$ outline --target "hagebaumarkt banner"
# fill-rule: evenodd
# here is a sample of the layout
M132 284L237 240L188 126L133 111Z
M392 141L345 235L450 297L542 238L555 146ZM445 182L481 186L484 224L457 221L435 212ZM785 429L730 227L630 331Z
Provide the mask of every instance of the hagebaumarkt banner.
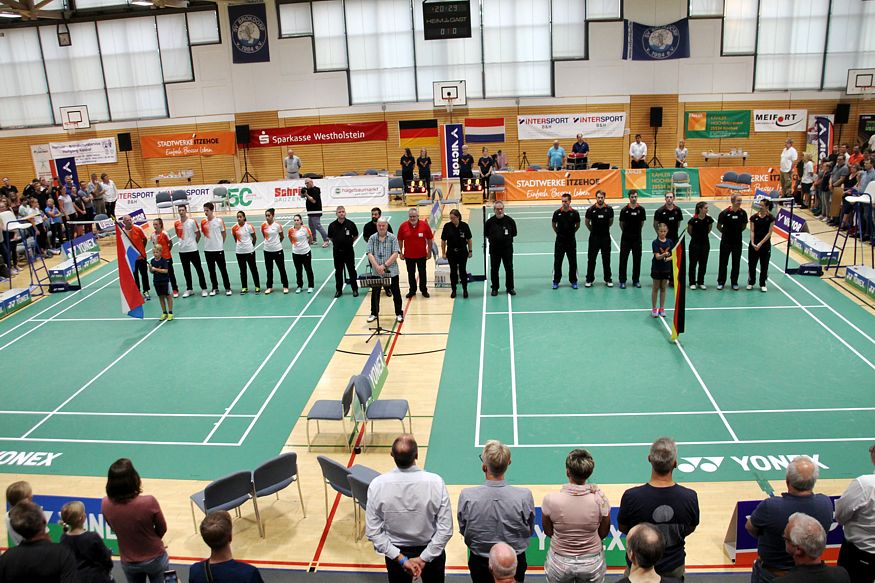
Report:
M628 196L628 190L636 189L640 197L661 197L672 190L672 178L675 172L682 172L686 174L692 187L691 197L696 197L700 196L699 177L698 168L686 168L682 169L670 168L655 168L651 169L627 169L623 171L624 196ZM687 197L687 190L683 189L682 195Z
M107 137L76 141L49 144L52 159L67 158L75 158L77 165L82 165L102 163L117 163L117 154L115 138Z
M607 198L623 198L620 170L614 170L591 170L559 172L542 171L538 172L512 172L504 173L505 183L505 192L498 195L500 199L511 201L560 200L563 193L571 193L573 199L588 198L595 199L596 190L604 190Z
M346 143L369 141L385 141L387 137L387 121L375 122L347 123L281 127L283 128L250 129L250 148L281 146L291 146L315 144Z
M205 132L151 135L140 136L140 144L143 158L149 158L195 156L232 155L236 154L236 146L235 133L230 131L222 132Z
M217 184L179 187L187 193L189 200L189 208L194 211L202 211L203 204L212 199L214 187L223 186L227 188L230 196L230 206L236 210L261 210L269 208L288 209L305 209L305 199L299 194L305 180L297 180L219 185ZM339 205L366 205L375 206L388 204L388 176L351 176L349 177L334 177L314 180L314 184L321 189L322 200L327 213L331 213L331 207ZM159 213L155 200L156 193L166 188L120 189L116 209L116 216L126 214L135 209L141 208L150 215Z
M732 193L724 189L717 189L716 185L722 182L723 175L728 171L752 174L751 189L739 191L745 197L753 196L757 188L769 192L780 188L780 174L777 168L765 167L749 167L702 167L698 168L700 193L702 197L727 196Z
M794 110L754 110L754 128L755 132L802 132L806 131L807 121L807 110L803 109L796 109Z
M716 138L739 137L748 137L750 129L750 110L732 110L728 111L686 111L685 138Z
M626 124L626 112L611 112L609 113L593 113L542 115L526 115L518 116L518 140L546 139L568 139L580 134L587 138L623 137Z

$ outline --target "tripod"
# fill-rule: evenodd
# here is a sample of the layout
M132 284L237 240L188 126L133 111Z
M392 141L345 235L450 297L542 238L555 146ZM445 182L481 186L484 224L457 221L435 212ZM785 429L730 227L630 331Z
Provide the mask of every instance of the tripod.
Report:
M129 160L128 153L129 152L125 151L126 165L127 169L128 179L124 187L126 189L130 189L134 187L141 188L139 184L135 182L132 178Z
M248 146L243 145L244 168L244 172L241 178L241 183L252 182L258 182L258 179L251 174L248 170L248 156L247 158Z
M530 165L529 161L527 157L527 153L523 150L519 159L519 169L522 170L527 169Z
M658 167L662 169L663 165L657 155L658 141L658 126L654 130L654 147L653 151L654 155L649 162L649 167Z

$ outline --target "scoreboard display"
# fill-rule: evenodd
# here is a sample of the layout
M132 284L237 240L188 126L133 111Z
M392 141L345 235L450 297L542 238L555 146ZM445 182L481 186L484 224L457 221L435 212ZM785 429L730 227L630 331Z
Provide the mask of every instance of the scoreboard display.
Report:
M454 0L451 1L423 2L423 12L424 36L425 40L434 40L464 38L472 37L470 0Z

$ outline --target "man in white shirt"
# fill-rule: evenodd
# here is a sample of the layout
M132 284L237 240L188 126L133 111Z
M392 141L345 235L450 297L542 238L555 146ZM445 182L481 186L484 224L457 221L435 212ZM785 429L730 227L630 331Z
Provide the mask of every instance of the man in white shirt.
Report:
M793 140L788 138L785 143L780 159L780 179L782 190L782 196L787 197L791 195L792 191L792 172L798 158L798 154L796 150L793 146Z
M873 133L870 137L868 143L868 149L870 153L875 153L875 133Z
M446 559L445 548L452 535L453 526L451 505L446 486L441 476L422 470L415 465L418 457L417 443L411 434L402 434L393 442L391 453L397 468L376 478L369 485L366 518L366 534L378 554L385 554L389 583L407 583L420 577L423 583L443 583Z
M289 148L288 154L284 159L284 166L286 179L299 179L301 167L302 166L301 159L295 155L293 150Z
M646 161L647 153L647 146L641 139L641 134L635 134L635 141L630 146L629 155L630 153L630 164L631 168L647 168L648 166Z
M838 565L847 569L853 583L875 580L875 474L870 473L859 477L852 481L840 499L835 502L835 518L844 528L844 538L838 560ZM875 466L875 444L869 448L870 462Z
M102 173L101 176L101 182L103 186L104 194L104 198L106 210L106 214L115 219L115 208L118 197L118 192L115 183L110 179L106 173Z

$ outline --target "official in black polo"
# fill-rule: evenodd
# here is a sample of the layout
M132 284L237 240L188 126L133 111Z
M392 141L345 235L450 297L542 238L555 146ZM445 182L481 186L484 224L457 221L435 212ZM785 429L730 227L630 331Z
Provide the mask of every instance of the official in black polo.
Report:
M707 289L704 279L710 252L710 244L709 239L714 220L708 213L708 202L701 201L696 204L695 215L687 222L687 233L690 237L688 248L688 277L690 289Z
M562 268L563 260L567 255L569 267L569 280L573 289L578 289L578 281L576 247L576 233L580 227L581 219L578 211L571 206L571 195L564 192L561 196L561 207L553 212L552 227L556 236L554 247L554 261L552 289L558 289L562 276Z
M414 181L414 175L415 159L413 156L410 148L405 148L405 153L400 159L402 178L406 188L410 182Z
M746 211L741 208L742 197L738 192L731 195L731 206L725 209L718 215L717 228L722 236L719 249L717 289L722 290L727 282L727 270L730 254L732 258L732 265L730 279L733 291L739 289L738 281L743 242L742 235L748 223L748 217Z
M604 278L607 287L613 287L610 261L611 245L610 228L613 224L614 214L613 208L605 203L606 193L600 189L596 194L596 203L587 209L585 216L585 224L590 232L588 246L588 260L585 287L591 287L595 277L596 258L601 252Z
M679 231L683 221L683 213L681 209L675 205L675 196L673 192L667 192L665 195L665 204L655 211L653 224L654 232L658 234L658 225L663 222L668 228L667 238L675 244L679 241Z
M459 159L459 175L460 179L473 178L473 170L474 160L473 156L469 153L467 144L462 146L462 153Z
M426 149L422 148L419 156L416 160L416 164L418 171L419 179L425 182L427 191L431 199L431 167L432 161Z
M478 161L478 166L482 183L484 187L484 193L487 199L489 198L489 182L494 170L495 159L489 155L488 148L484 146L482 149L482 154Z
M513 240L517 234L517 229L514 219L504 214L504 202L496 201L493 205L493 216L486 221L484 228L484 233L490 246L489 250L491 267L491 296L497 296L499 285L499 266L503 263L505 272L507 293L515 296L513 269Z
M643 225L646 220L646 211L638 202L638 190L630 190L628 194L629 202L620 212L619 219L621 230L619 274L619 288L626 289L628 259L631 253L632 259L632 283L634 287L640 288L640 271L642 251L642 235Z
M333 259L335 272L336 290L335 298L341 297L344 283L344 269L346 269L354 298L359 296L355 264L354 243L359 234L356 225L350 220L346 219L345 207L339 205L336 210L336 220L328 225L328 236L332 243Z
M362 231L363 240L366 244L370 240L371 236L377 233L377 223L382 214L380 207L373 207L371 210L371 214L372 220L364 225ZM392 297L392 291L391 286L383 286L387 297ZM393 233L392 225L387 222L387 229L389 233Z
M448 260L450 268L451 298L455 298L457 294L457 284L461 283L464 298L468 298L467 282L467 271L466 267L467 261L472 255L473 245L471 232L468 224L461 220L461 213L456 208L450 211L450 221L444 224L441 235L441 244L443 257Z

